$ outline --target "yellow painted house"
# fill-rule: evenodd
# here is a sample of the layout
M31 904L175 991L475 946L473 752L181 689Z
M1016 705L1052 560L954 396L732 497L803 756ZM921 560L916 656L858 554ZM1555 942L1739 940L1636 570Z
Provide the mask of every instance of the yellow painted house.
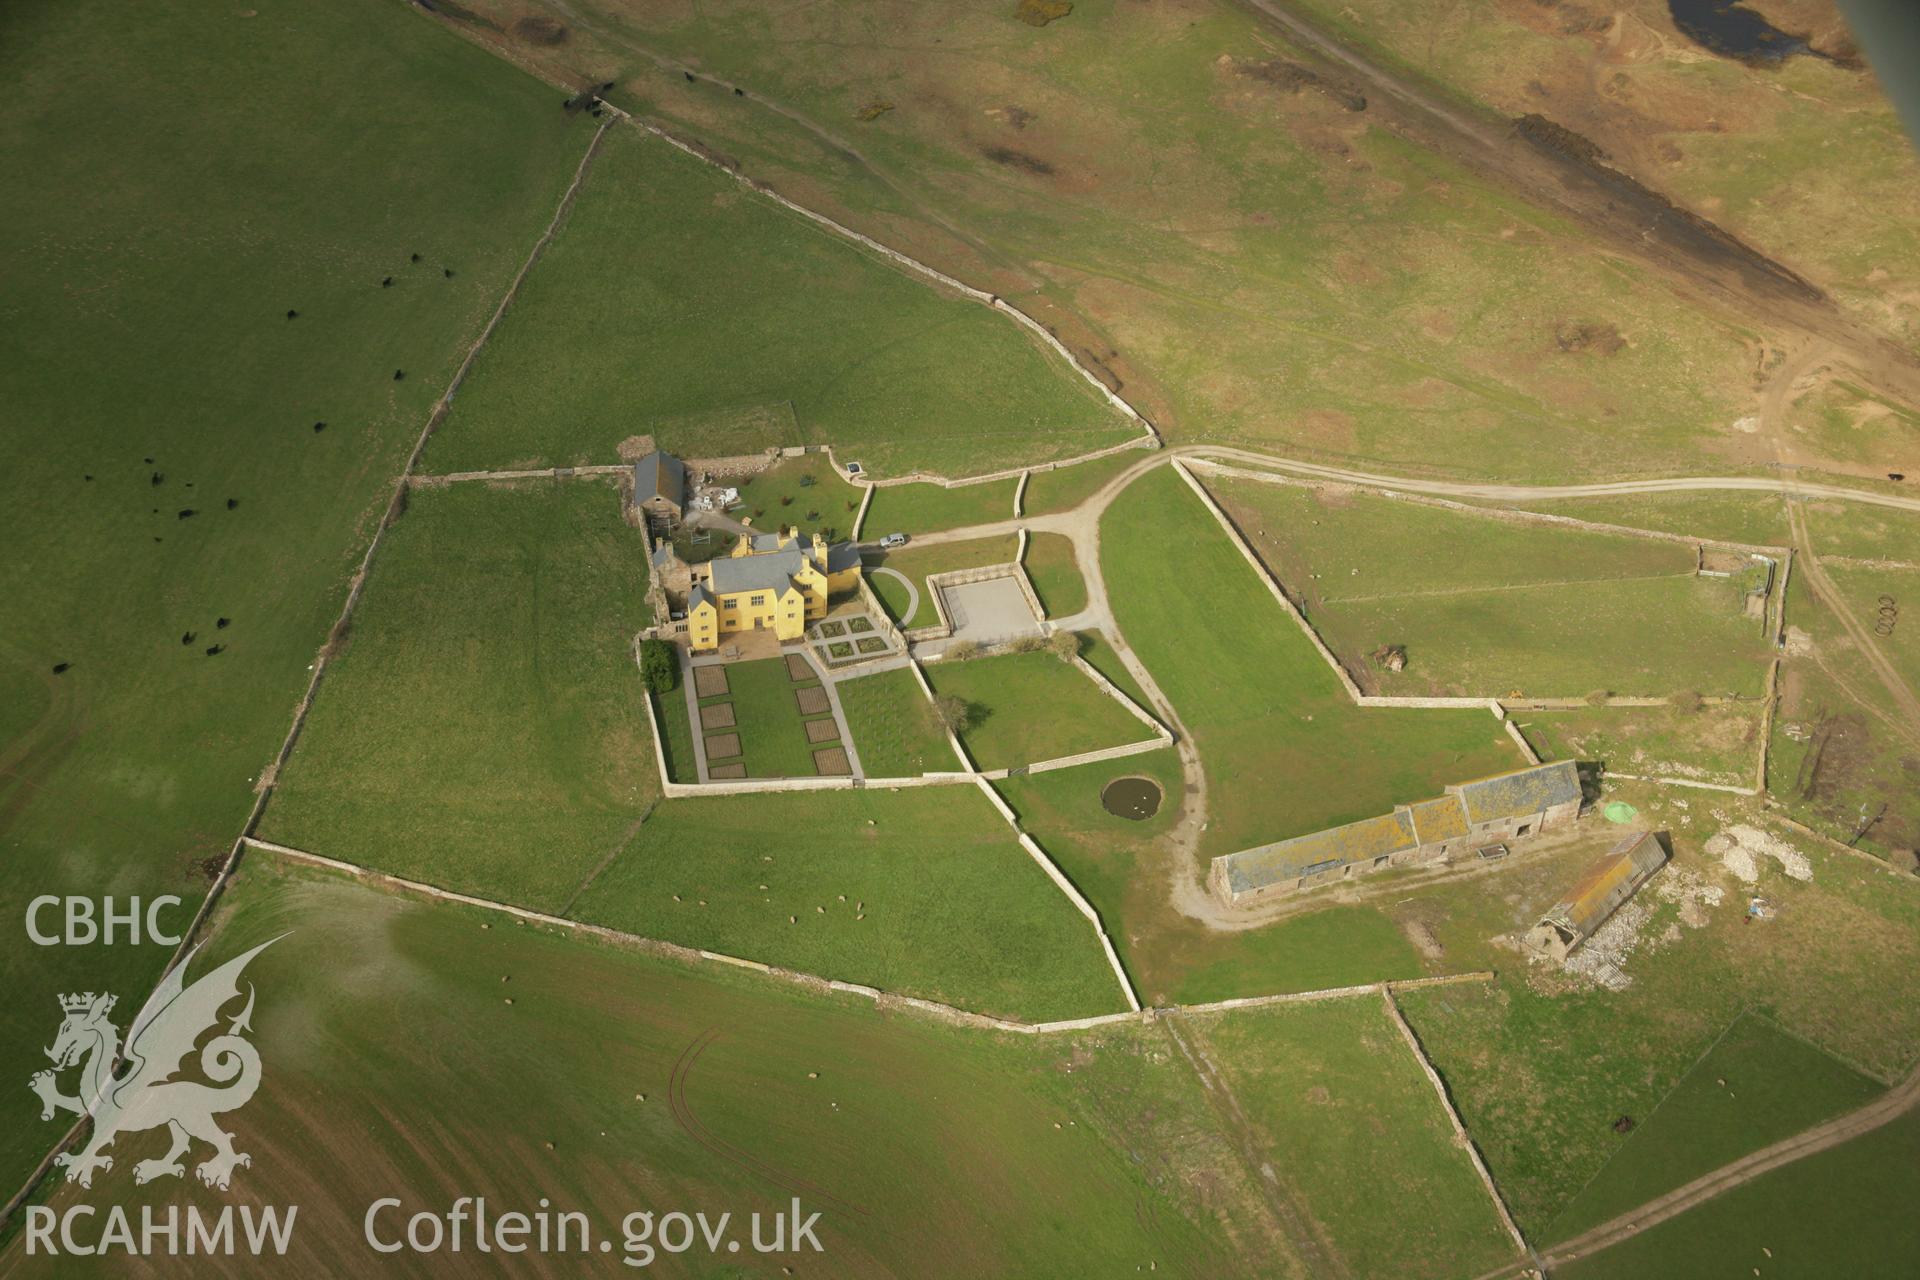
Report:
M828 544L816 533L809 543L801 540L796 529L773 534L742 534L729 555L694 567L695 581L688 596L687 623L691 647L696 651L713 650L729 634L770 629L780 641L800 640L808 626L826 616L830 596L856 589L862 567L858 547L850 542Z

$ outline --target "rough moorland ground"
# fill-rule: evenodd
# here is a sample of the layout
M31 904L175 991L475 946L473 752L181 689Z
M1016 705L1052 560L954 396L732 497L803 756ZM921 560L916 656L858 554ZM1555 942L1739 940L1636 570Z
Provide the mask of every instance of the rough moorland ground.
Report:
M1516 1251L1465 1151L1457 1145L1442 1105L1378 997L1367 997L1200 1017L1185 1023L1209 1048L1279 1183L1311 1213L1352 1276L1474 1275L1512 1259Z
M438 885L552 911L621 842L660 792L631 640L647 622L643 537L621 520L619 491L611 484L576 480L502 488L474 483L413 490L407 511L388 536L356 614L261 825L264 838Z
M1542 757L1597 763L1608 771L1645 776L1682 778L1740 787L1755 786L1766 702L1757 698L1752 701L1695 706L1603 707L1516 711L1513 718Z
M1288 71L1303 55L1249 9L1201 0L1147 6L1091 0L1042 29L1019 23L1010 5L968 9L832 0L770 14L750 3L673 8L620 0L589 0L550 11L569 30L566 43L544 48L500 36L513 52L579 81L614 71L617 99L727 154L747 171L1032 309L1113 376L1178 439L1213 438L1446 471L1533 477L1766 462L1754 438L1731 429L1757 406L1755 329L1703 313L1639 264L1596 249L1583 231L1402 136L1391 108L1299 86ZM525 6L478 0L473 8L506 26ZM1621 341L1581 342L1579 334L1612 332ZM794 57L799 49L832 49L828 58Z
M1285 1240L1264 1227L1259 1196L1214 1118L1198 1079L1157 1030L1134 1025L1047 1041L960 1029L712 965L695 967L515 924L494 913L392 897L323 875L250 858L203 965L297 926L248 968L259 993L253 1035L267 1065L260 1095L230 1123L254 1164L236 1175L235 1192L302 1206L287 1265L300 1274L367 1271L362 1215L379 1196L406 1196L405 1214L485 1193L490 1208L580 1210L620 1251L622 1217L637 1210L733 1213L732 1230L746 1240L748 1213L770 1214L800 1196L824 1248L759 1261L855 1276L1130 1273L1136 1266L1207 1275L1300 1274ZM166 1178L138 1188L115 1167L115 1194L129 1207L189 1202L201 1188ZM204 1260L156 1257L157 1274L204 1274ZM703 1252L679 1259L707 1270Z
M574 916L621 930L1027 1020L1079 1017L1123 1008L1119 986L1085 920L1025 852L987 800L971 787L928 787L894 791L808 792L670 800L658 807L628 845L579 897Z
M1759 572L1732 579L1697 576L1696 548L1681 543L1551 525L1525 523L1351 491L1328 491L1227 476L1202 478L1358 681L1386 694L1577 697L1597 689L1648 697L1684 692L1760 695L1773 631L1743 612L1743 591L1767 581ZM1407 669L1393 673L1369 655L1389 645L1405 648Z
M1127 710L1073 666L1044 651L937 663L926 670L935 694L956 696L969 706L970 720L960 737L980 769L996 769L1024 765L1144 740L1151 732Z
M1208 828L1200 849L1208 857L1388 811L1395 805L1438 795L1444 785L1521 766L1520 758L1491 715L1481 711L1360 709L1354 705L1303 633L1291 621L1203 504L1170 466L1151 472L1124 491L1101 520L1102 569L1119 629L1166 694L1198 747L1208 779Z
M783 441L672 427L684 415L789 403L805 442L826 443L882 472L925 468L954 475L993 469L1001 458L1043 460L1116 443L1132 430L1074 374L1016 325L983 306L948 294L736 184L731 178L659 140L622 126L610 136L592 182L475 370L428 461L433 470L612 462L620 441L638 431L654 432L661 447L691 455L747 453Z
M7 523L0 617L2 899L21 904L38 895L184 896L183 921L254 803L254 782L279 745L377 516L429 411L551 215L589 140L591 123L564 115L546 87L386 0L350 0L321 8L269 0L245 8L85 2L15 9L0 48L0 141L10 176L0 187L5 299L0 304L0 392L12 443L0 482ZM168 947L30 948L16 914L2 944L12 997L0 1022L0 1074L24 1081L58 1017L56 992L111 990L136 1007ZM0 1170L15 1184L48 1144L32 1094L16 1088L0 1104Z

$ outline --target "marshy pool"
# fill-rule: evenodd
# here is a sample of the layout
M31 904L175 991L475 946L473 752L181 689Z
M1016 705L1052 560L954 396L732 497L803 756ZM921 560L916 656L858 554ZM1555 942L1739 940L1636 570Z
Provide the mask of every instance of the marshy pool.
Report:
M1130 820L1144 820L1156 814L1162 801L1162 792L1158 784L1144 777L1130 776L1114 779L1104 788L1101 795L1102 806L1111 814Z

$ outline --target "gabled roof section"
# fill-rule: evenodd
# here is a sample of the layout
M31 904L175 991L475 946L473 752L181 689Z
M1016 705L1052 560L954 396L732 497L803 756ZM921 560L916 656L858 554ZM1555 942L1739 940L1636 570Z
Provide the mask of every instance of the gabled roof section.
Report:
M710 562L710 576L712 588L716 594L725 595L748 591L784 591L792 587L792 578L802 569L803 553L793 546L788 549L769 553L716 559Z
M825 571L832 575L861 565L861 556L857 544L850 542L839 542L829 545L827 552Z
M1649 831L1623 838L1606 854L1588 867L1563 900L1546 913L1544 919L1570 927L1580 938L1590 936L1635 889L1665 863L1667 855L1657 838Z
M688 613L703 604L711 606L715 604L713 597L708 591L704 584L695 584L690 591L688 597Z
M1414 826L1417 843L1426 844L1467 836L1468 832L1467 819L1458 796L1449 795L1423 802L1408 807Z
M1468 821L1475 824L1535 814L1559 805L1580 800L1581 792L1576 765L1569 760L1534 767L1448 787L1446 792L1459 799Z
M678 506L683 506L685 498L685 465L679 458L656 449L634 465L634 500L636 504L655 497L665 498Z
M1230 891L1237 893L1292 879L1316 871L1410 849L1415 845L1412 822L1406 809L1239 852L1226 858Z

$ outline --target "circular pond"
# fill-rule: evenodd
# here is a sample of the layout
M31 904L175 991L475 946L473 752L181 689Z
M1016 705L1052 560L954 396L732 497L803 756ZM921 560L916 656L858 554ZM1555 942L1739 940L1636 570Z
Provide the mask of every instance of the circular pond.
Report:
M1104 788L1101 798L1103 807L1113 815L1131 820L1143 820L1152 816L1159 810L1163 795L1158 784L1144 777L1131 776L1114 779Z

